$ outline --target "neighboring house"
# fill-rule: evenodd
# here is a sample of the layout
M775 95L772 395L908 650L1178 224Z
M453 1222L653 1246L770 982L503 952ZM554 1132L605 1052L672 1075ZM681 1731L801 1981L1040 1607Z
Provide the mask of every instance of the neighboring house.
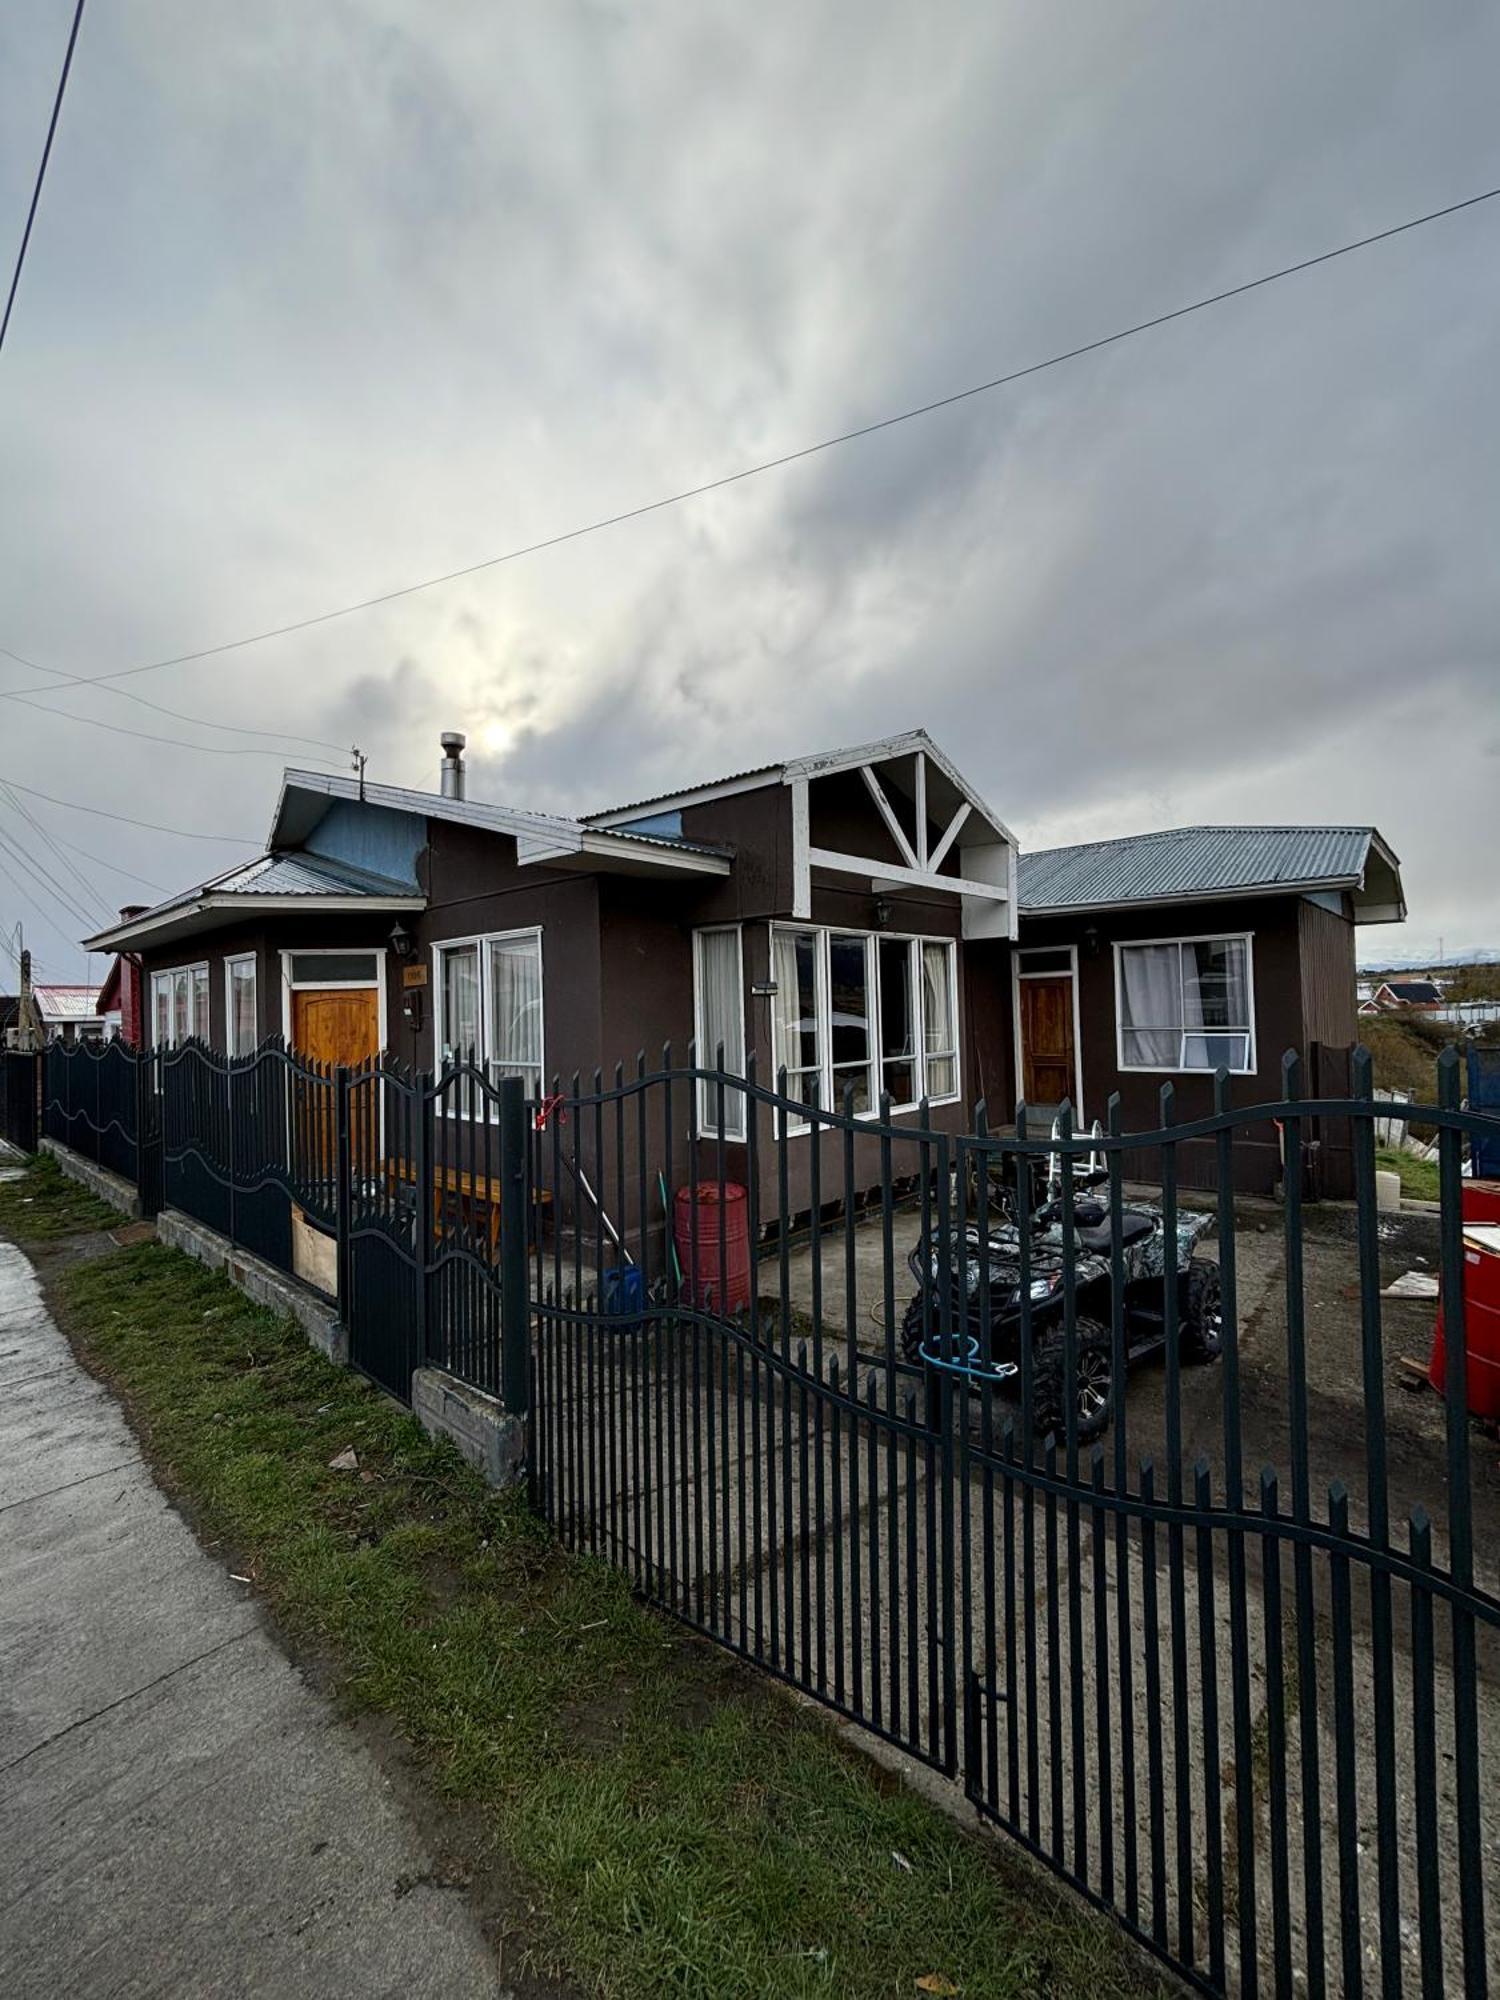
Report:
M147 1039L141 962L135 953L122 953L115 956L99 990L98 1009L110 1025L110 1032L135 1048L144 1046ZM131 905L120 909L121 923L127 923L143 914L147 906Z
M100 989L92 985L36 984L32 990L37 1014L44 1036L70 1043L82 1039L104 1039L110 1031L110 1025L100 1004Z
M1353 924L1402 915L1397 862L1373 829L1202 829L1024 857L1002 821L925 733L766 766L573 820L467 799L461 737L447 738L438 794L314 773L287 771L265 855L89 939L90 948L136 954L143 969L150 1040L163 1045L196 1036L237 1055L276 1032L319 1061L357 1063L383 1048L422 1070L471 1045L494 1075L519 1074L530 1093L671 1048L679 1062L694 1039L705 1065L719 1043L733 1072L753 1049L765 1086L784 1068L792 1096L872 1112L886 1093L897 1125L927 1096L935 1130L967 1130L980 1098L998 1130L1019 1093L1049 1109L1068 1095L1085 1124L1121 1089L1127 1128L1155 1125L1158 1084L1175 1078L1184 1117L1208 1107L1213 1066L1229 1064L1237 1103L1277 1098L1284 1047L1353 1042ZM788 1203L804 1210L812 1187L804 1121L789 1125ZM1270 1187L1277 1172L1274 1139L1235 1148L1244 1185ZM731 1178L749 1177L748 1134L733 1096L726 1135ZM763 1201L780 1200L770 1121L756 1126ZM825 1191L842 1187L842 1141L830 1134L820 1161ZM855 1146L859 1184L874 1184L881 1150L873 1137ZM700 1136L715 1128L711 1090L695 1108ZM917 1150L898 1148L897 1177L917 1171ZM1185 1149L1184 1180L1206 1164Z
M1046 1105L1066 1092L1087 1120L1105 1117L1110 1094L1118 1092L1125 1131L1157 1127L1162 1084L1172 1083L1178 1119L1204 1117L1213 1110L1213 1071L1222 1064L1230 1071L1234 1104L1273 1102L1282 1097L1281 1057L1290 1048L1305 1055L1303 1090L1311 1096L1319 1086L1319 1051L1345 1051L1356 1039L1354 928L1357 924L1397 921L1406 915L1397 859L1376 830L1369 827L1193 827L1022 855L1021 933L1012 963L1015 1058L1021 1096ZM1270 1123L1237 1134L1233 1166L1242 1189L1267 1192L1280 1176L1280 1139ZM1213 1183L1212 1142L1185 1143L1179 1165L1186 1185Z
M1436 981L1418 979L1381 982L1374 990L1368 1004L1368 1011L1377 1013L1397 1011L1432 1011L1441 1007L1443 998L1442 987Z

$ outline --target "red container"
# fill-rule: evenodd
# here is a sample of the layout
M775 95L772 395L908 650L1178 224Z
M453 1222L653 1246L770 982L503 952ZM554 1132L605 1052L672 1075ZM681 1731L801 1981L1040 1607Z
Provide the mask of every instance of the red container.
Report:
M1500 1223L1478 1223L1465 1226L1463 1242L1467 1405L1470 1415L1500 1419ZM1441 1395L1446 1390L1446 1355L1443 1314L1440 1306L1428 1380Z
M702 1182L681 1188L676 1195L674 1233L682 1275L683 1296L689 1303L732 1314L748 1307L751 1295L751 1261L749 1240L747 1194L743 1186L730 1183Z
M1466 1179L1461 1182L1461 1214L1464 1223L1500 1223L1500 1181L1489 1179Z

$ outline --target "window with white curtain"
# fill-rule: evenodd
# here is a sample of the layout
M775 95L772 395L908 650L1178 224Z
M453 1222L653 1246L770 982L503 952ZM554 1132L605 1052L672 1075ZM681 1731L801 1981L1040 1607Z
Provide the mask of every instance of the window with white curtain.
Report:
M698 1063L701 1068L715 1068L721 1047L726 1074L744 1075L745 1055L742 948L739 926L700 929L694 935L695 1025ZM736 1142L747 1138L745 1093L726 1086L723 1093L723 1137ZM700 1079L698 1094L699 1131L716 1134L719 1129L719 1085Z
M153 1040L158 1047L175 1046L191 1038L207 1041L210 1033L209 972L207 963L152 973L152 998Z
M225 966L227 1045L230 1056L242 1056L252 1053L257 1045L257 963L254 954L227 959Z
M788 1093L801 1101L843 1110L845 1089L852 1088L856 1113L877 1111L881 1092L888 1093L893 1109L915 1104L924 1096L937 1103L959 1096L957 948L953 941L777 925L772 931L773 1043L775 1065L786 1068Z
M542 936L534 930L464 940L436 947L437 1045L440 1064L446 1068L466 1061L471 1056L492 1082L519 1075L528 1097L540 1097L543 1075ZM476 1110L466 1094L450 1107L469 1116Z
M1117 944L1118 1057L1121 1068L1162 1071L1213 1071L1221 1067L1242 1075L1254 1070L1253 999L1250 939L1249 935Z
M922 996L925 1090L929 1099L940 1100L956 1096L958 1089L958 1070L956 984L956 950L951 942L924 941L922 945Z
M778 1074L785 1069L787 1094L802 1103L827 1103L827 1092L823 1085L826 1010L822 974L822 933L808 929L778 929L773 933L772 974L776 990L773 1006L774 1061Z

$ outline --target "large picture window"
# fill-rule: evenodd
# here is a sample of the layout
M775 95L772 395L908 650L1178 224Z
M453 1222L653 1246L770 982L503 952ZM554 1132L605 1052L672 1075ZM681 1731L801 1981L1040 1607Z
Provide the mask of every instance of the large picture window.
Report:
M151 979L152 999L153 1043L159 1047L177 1046L193 1037L207 1042L210 1033L209 972L207 963L154 972Z
M441 1064L445 1067L467 1060L471 1053L491 1082L519 1075L529 1098L540 1097L544 1070L542 987L542 940L540 931L527 931L465 940L436 947L437 1043ZM471 1114L474 1108L466 1101L455 1108Z
M1221 1067L1242 1074L1254 1072L1253 985L1249 936L1221 937L1117 944L1117 983L1118 1055L1121 1069L1164 1071L1213 1071Z
M695 1023L698 1066L713 1069L722 1047L725 1073L744 1075L745 1053L741 935L738 925L700 930L694 935ZM723 1092L723 1137L742 1142L746 1136L746 1109L744 1093L726 1086ZM719 1085L702 1079L698 1091L699 1131L716 1135L719 1130Z
M875 1113L883 1091L895 1109L916 1104L924 1095L933 1102L951 1101L960 1093L955 945L953 941L778 926L772 932L774 1064L786 1070L788 1094L802 1101L842 1111L848 1089L856 1113Z

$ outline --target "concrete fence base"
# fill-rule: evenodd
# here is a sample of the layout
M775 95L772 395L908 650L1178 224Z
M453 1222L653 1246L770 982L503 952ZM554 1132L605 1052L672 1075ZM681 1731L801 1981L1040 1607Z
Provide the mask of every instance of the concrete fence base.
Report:
M159 1240L212 1269L222 1271L249 1299L294 1319L306 1333L311 1344L337 1365L347 1365L349 1357L348 1334L333 1306L272 1265L241 1250L222 1235L176 1209L164 1209L155 1220Z
M411 1389L412 1411L430 1435L450 1438L464 1458L494 1487L508 1487L521 1481L525 1470L525 1420L506 1411L498 1400L440 1370L423 1366L413 1373Z
M44 1135L39 1142L39 1151L55 1159L62 1172L82 1185L98 1198L130 1219L140 1219L141 1209L138 1191L131 1181L89 1160L65 1145Z

